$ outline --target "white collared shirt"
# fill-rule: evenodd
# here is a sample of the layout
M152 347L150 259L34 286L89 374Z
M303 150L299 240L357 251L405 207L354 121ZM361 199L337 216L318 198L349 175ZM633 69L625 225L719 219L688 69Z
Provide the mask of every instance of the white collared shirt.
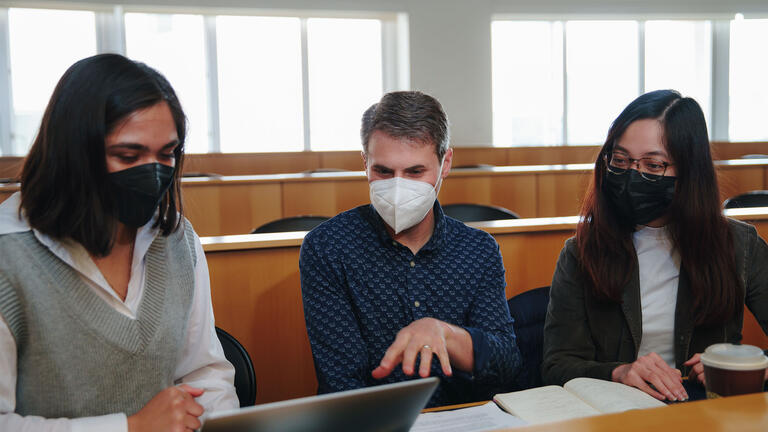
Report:
M178 384L184 383L205 390L204 394L196 399L205 409L207 413L220 410L237 408L239 404L234 387L234 369L224 356L222 348L216 334L210 292L210 284L207 263L199 238L195 235L195 247L197 258L195 265L195 285L188 325L181 356L174 373L174 381ZM120 298L110 286L83 246L73 241L59 241L32 229L36 238L56 256L79 273L83 281L97 295L118 312L134 320L145 288L145 256L151 244L159 233L158 229L152 228L153 220L137 230L129 282L125 302ZM4 318L0 314L0 431L70 432L127 431L127 417L123 412L103 416L72 419L49 419L33 416L21 416L14 413L17 375L17 346ZM17 192L0 205L0 234L31 231L28 221L18 215L21 194Z
M644 226L633 234L633 242L638 256L640 291L642 314L642 333L640 345L638 351L638 357L655 352L671 367L675 368L674 343L674 337L675 315L680 267L680 256L673 248L673 244L665 227L657 228Z

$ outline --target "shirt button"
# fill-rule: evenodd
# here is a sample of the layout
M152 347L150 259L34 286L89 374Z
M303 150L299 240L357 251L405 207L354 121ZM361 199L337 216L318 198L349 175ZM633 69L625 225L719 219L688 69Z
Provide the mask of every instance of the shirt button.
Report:
M420 302L419 301L415 301L414 304L415 307L419 307L420 306Z
M411 267L415 267L415 263L414 261L410 261L410 265Z
M392 241L392 245L395 246L397 246L397 242L396 241Z

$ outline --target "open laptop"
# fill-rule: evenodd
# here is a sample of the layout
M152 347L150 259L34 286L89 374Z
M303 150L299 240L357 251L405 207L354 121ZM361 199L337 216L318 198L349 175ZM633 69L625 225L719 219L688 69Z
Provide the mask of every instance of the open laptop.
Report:
M229 411L214 413L205 420L201 432L253 432L272 431L285 432L326 431L341 432L348 431L361 432L408 431L421 411L426 405L439 382L436 377L426 378L347 391L265 404Z

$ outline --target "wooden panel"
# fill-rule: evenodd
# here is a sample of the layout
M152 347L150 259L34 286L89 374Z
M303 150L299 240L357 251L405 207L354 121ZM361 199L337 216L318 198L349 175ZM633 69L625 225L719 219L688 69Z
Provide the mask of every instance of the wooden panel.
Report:
M463 203L469 203L499 206L515 212L522 217L536 217L536 178L534 174L529 175L495 175L461 176L447 177L441 189L439 197L442 204Z
M453 167L457 167L479 165L484 165L503 166L507 165L506 149L502 148L487 148L463 147L461 148L454 148L454 154L452 164Z
M585 172L581 173L551 173L537 175L538 203L536 217L552 217L570 215L575 215L579 213L584 194L591 178L593 172Z
M720 166L717 171L721 202L728 198L750 191L757 190L761 190L765 188L765 168L757 166L753 167L745 166L741 167L737 166Z
M18 178L20 175L21 169L23 165L24 159L23 157L13 157L10 156L6 157L0 157L0 178Z
M215 252L206 254L212 282L212 298L217 325L233 335L245 346L254 364L258 388L256 403L262 403L311 395L316 393L317 385L305 324L301 296L298 264L299 248L293 247L249 250L233 252Z
M353 171L361 171L365 170L361 152L362 149L358 151L320 152L320 167L326 169L341 169Z
M506 292L508 298L526 291L540 287L550 285L560 251L566 240L576 233L572 230L544 232L536 234L527 233L495 234L494 236L499 245L505 266Z
M316 152L295 152L293 153L231 153L191 154L186 156L184 172L189 173L194 172L211 173L221 175L239 175L262 174L293 173L320 168L320 155Z
M306 181L287 182L283 184L283 217L306 215L333 216L341 212L369 202L369 191L366 179L358 180L320 181Z
M201 236L213 236L235 234L248 234L255 228L265 223L282 218L282 205L281 188L279 183L252 184L244 183L225 185L215 185L187 184L183 186L184 206L185 215L192 223L197 233Z
M520 147L507 149L507 156L506 165L542 165L561 164L590 163L594 162L595 158L601 147L599 146L556 146L552 147Z
M713 142L711 146L712 155L713 159L717 160L738 159L745 155L750 155L759 154L768 155L768 143L764 142Z

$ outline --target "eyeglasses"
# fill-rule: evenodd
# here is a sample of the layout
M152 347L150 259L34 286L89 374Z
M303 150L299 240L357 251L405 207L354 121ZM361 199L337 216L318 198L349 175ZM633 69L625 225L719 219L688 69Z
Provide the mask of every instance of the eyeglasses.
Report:
M633 165L637 164L638 170L643 178L652 182L658 181L665 174L667 167L673 165L667 162L658 159L647 157L637 159L631 158L624 152L615 151L604 156L606 163L606 169L613 174L625 174Z

